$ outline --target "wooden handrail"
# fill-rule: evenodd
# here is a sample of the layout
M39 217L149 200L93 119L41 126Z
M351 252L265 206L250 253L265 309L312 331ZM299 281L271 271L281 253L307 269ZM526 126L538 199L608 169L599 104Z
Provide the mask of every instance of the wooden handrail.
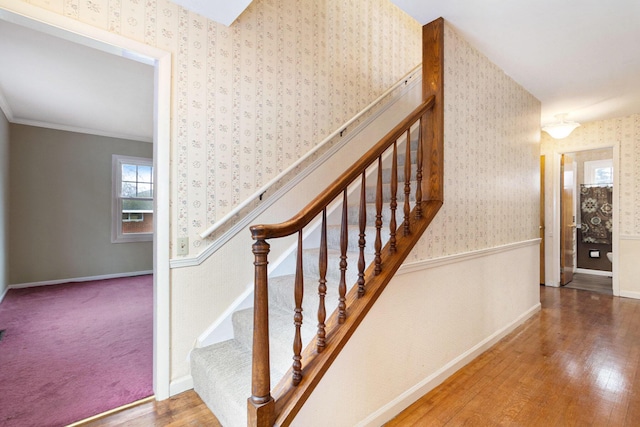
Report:
M288 425L375 302L443 204L443 46L444 22L441 18L423 27L423 97L425 101L367 152L324 191L296 215L289 220L280 224L256 225L250 228L254 240L253 251L255 258L254 327L252 373L252 395L248 400L248 426ZM267 270L269 247L267 240L289 236L296 233L298 238L294 292L295 303L293 320L295 331L293 346L293 363L283 380L270 391L268 279ZM318 264L320 273L318 289L319 303L317 315L318 329L315 340L303 350L301 337L303 288L303 228L322 213L320 248ZM342 195L342 220L340 227L338 306L335 312L326 320L325 299L327 291L327 207ZM346 281L348 236L347 188L359 180L360 188L357 223L358 271L356 285L348 290ZM367 267L365 263L367 201L365 191L367 168L376 164L375 215L375 260ZM381 248L383 182L382 177L382 157L389 149L391 156L390 202L389 241ZM396 224L398 174L403 171L402 196L402 224ZM416 158L412 160L411 129L418 122L418 142ZM398 140L405 136L404 169L398 168ZM412 193L411 164L415 161L417 186ZM412 210L410 196L415 196Z
M376 161L379 156L383 154L390 145L406 132L408 126L414 123L434 105L435 97L431 96L420 105L373 147L317 197L291 219L283 223L270 225L255 225L250 227L251 233L254 240L261 240L285 237L293 234L305 226L320 214L323 209L327 206L355 180L365 169Z
M200 233L200 237L204 239L211 235L253 202L270 190L272 186L279 182L322 148L332 141L338 135L342 136L342 132L370 111L396 89L407 83L421 66L421 64L419 64L391 87L384 92L356 115L344 123L319 143L255 192L205 230Z

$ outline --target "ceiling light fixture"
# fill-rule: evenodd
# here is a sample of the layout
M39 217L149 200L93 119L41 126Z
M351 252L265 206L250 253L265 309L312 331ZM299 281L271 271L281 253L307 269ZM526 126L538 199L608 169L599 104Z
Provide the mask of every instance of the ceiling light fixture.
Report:
M555 139L561 139L566 137L576 128L580 126L580 124L576 122L570 121L565 120L567 114L559 114L555 116L559 123L548 124L542 127L542 129Z

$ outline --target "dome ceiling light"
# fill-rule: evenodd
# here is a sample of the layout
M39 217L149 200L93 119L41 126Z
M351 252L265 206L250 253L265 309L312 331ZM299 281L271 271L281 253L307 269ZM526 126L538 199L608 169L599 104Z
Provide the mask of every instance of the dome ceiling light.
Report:
M565 120L567 114L559 114L554 116L558 119L557 123L548 124L542 127L542 130L546 132L555 139L561 139L566 137L575 129L581 125L577 122L569 121Z

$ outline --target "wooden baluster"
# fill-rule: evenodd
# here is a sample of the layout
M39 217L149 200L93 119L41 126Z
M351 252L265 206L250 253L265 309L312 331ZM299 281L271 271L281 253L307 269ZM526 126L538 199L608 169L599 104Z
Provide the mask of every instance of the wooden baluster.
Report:
M358 297L364 296L365 292L365 281L364 277L365 267L365 257L364 253L366 244L366 235L365 231L366 225L366 171L362 171L361 188L360 206L359 217L359 238L358 242L359 248L358 271Z
M397 198L398 177L397 176L397 141L393 142L392 162L391 181L390 188L391 192L390 209L391 213L390 224L390 244L389 248L391 253L396 252L396 235L397 227L396 220Z
M269 420L274 419L275 402L270 393L269 325L268 300L268 279L267 272L269 245L265 240L257 240L252 247L255 259L254 264L255 275L254 280L254 318L252 362L252 394L248 401L248 416L250 420L262 419Z
M417 183L416 194L416 219L422 219L422 194L423 162L423 156L422 133L422 124L423 120L420 117L418 128L418 136L417 159L417 168L416 179Z
M341 234L340 237L340 248L341 252L339 265L341 273L340 274L340 280L338 289L339 293L339 302L338 307L339 313L338 320L341 325L346 319L346 280L347 260L348 230L347 196L347 190L345 189L343 193Z
M382 217L382 156L378 156L378 167L376 193L376 219L375 223L376 229L376 234L374 247L375 251L374 261L375 267L374 274L377 275L381 273L381 253L382 243L381 239Z
M410 186L411 170L411 153L410 134L410 130L407 131L405 163L404 167L405 171L404 200L404 235L406 236L410 234L410 194L411 190Z
M295 301L295 312L294 316L295 334L293 346L294 355L293 358L294 362L292 367L293 373L292 381L293 385L298 385L302 378L301 354L302 348L301 329L303 318L302 311L303 289L304 284L303 275L303 266L302 259L303 255L302 244L302 229L298 233L298 242L297 261L295 277L295 289L294 293Z
M327 241L326 212L326 207L322 212L322 217L321 236L319 258L319 283L318 290L319 298L318 319L317 342L317 349L318 353L322 352L326 346L326 335L325 326L326 314L325 299L327 288L326 283L327 261L328 257L327 252Z

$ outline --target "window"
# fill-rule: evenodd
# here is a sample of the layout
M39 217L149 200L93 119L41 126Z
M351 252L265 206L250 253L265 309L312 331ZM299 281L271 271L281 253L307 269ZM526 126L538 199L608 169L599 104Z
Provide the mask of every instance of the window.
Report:
M584 164L584 184L613 184L613 159L603 159L605 160L585 161Z
M144 241L150 241L153 237L153 199L154 195L153 168L151 159L112 155L112 178L113 188L112 211L112 243Z

